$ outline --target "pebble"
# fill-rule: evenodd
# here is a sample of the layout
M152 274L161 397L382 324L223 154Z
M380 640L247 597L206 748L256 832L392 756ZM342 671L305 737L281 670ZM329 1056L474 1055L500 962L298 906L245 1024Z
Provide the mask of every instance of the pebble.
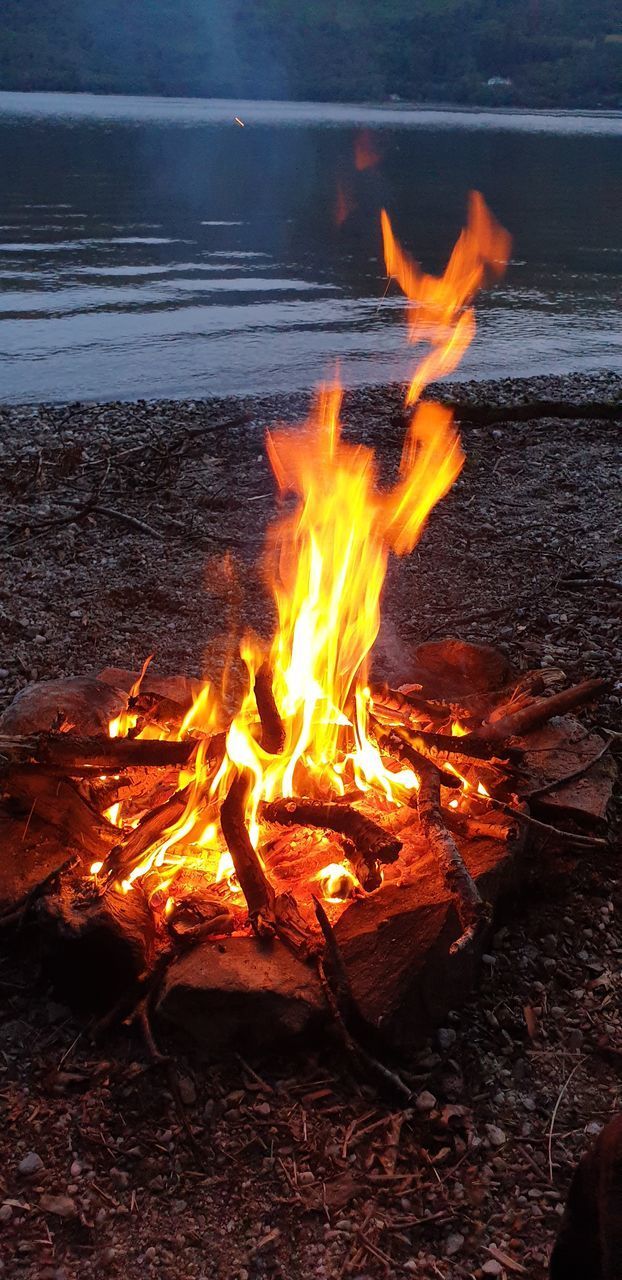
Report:
M186 1106L190 1106L194 1104L197 1096L195 1084L191 1078L187 1076L181 1076L178 1081L179 1093L182 1103Z
M436 1099L434 1095L427 1090L424 1090L418 1094L415 1103L416 1109L422 1113L427 1113L433 1110L436 1106Z
M44 1167L43 1161L39 1155L35 1152L31 1151L26 1154L20 1161L18 1167L19 1173L28 1177L33 1176L42 1171Z
M460 1232L455 1232L448 1237L445 1243L445 1255L448 1257L452 1257L460 1251L464 1243L464 1237Z
M0 1206L0 1224L5 1224L9 1222L13 1215L13 1208L9 1203L5 1203Z
M492 1146L501 1147L507 1141L505 1132L495 1124L486 1124L485 1127L487 1137Z
M453 1046L457 1038L457 1032L452 1028L442 1027L438 1029L437 1036L438 1043L442 1050L447 1050Z
M481 1269L483 1274L486 1276L492 1276L497 1277L502 1275L503 1269L502 1265L495 1259L491 1258L483 1264Z

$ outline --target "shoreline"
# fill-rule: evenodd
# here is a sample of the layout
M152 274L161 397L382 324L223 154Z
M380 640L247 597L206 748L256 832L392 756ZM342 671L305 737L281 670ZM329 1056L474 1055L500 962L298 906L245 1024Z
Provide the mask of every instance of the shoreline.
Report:
M0 445L5 460L0 479L4 503L0 532L0 708L30 679L82 673L111 665L139 667L146 653L155 651L160 669L216 677L237 639L248 626L268 638L273 625L273 605L261 569L266 534L280 507L263 442L264 431L278 421L295 424L304 420L311 396L301 395L200 400L0 407ZM620 423L589 418L591 400L622 400L622 377L606 375L446 384L441 391L464 404L521 404L535 398L568 399L585 404L585 418L462 425L466 464L455 486L434 511L411 557L391 558L384 591L382 630L373 653L391 679L407 678L409 653L417 641L446 633L503 645L519 666L537 666L545 657L579 679L595 674L619 678L622 653L613 616L619 575L618 527L622 526L622 497L619 484ZM395 482L404 434L402 386L346 391L342 415L345 438L374 449L380 486ZM622 688L609 695L610 724L622 715Z

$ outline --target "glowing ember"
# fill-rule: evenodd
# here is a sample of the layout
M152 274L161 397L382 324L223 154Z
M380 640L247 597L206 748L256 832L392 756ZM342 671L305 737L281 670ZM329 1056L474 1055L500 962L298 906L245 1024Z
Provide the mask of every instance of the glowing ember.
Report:
M196 739L197 747L178 781L178 807L169 825L139 855L121 882L126 893L138 878L149 877L149 896L167 893L163 914L173 911L175 876L195 870L220 892L242 893L220 827L221 805L239 771L249 779L245 818L252 845L260 848L262 802L306 796L335 801L350 791L386 807L404 803L420 787L416 769L397 762L376 742L370 717L372 701L368 685L368 660L380 626L380 602L390 551L403 555L413 550L431 511L458 477L465 458L448 408L419 400L428 381L454 369L476 331L471 299L484 282L500 274L509 253L509 237L493 220L480 195L472 194L468 220L441 278L426 275L402 252L384 210L382 223L387 273L397 281L409 300L409 339L428 348L414 370L406 401L412 411L396 483L386 490L379 487L373 450L343 441L340 420L342 393L337 384L321 389L307 423L295 430L280 428L267 435L268 456L281 493L296 495L295 510L272 529L267 546L267 568L276 604L277 628L271 647L247 636L240 649L248 672L248 689L228 729L217 690L207 682L180 726L176 740ZM318 841L316 866L307 878L307 888L314 879L330 903L349 898L358 882L353 870L336 861L320 868L322 852ZM283 727L281 750L268 750L263 740L254 682L268 664L276 713ZM110 736L135 734L138 722L136 706L149 658L131 691L127 711L110 724ZM449 764L442 766L461 779L464 793L489 794ZM121 804L117 801L105 811L110 822L121 827ZM359 168L367 167L371 150L360 142ZM466 732L457 720L445 730L455 736ZM212 756L209 743L221 735L221 749ZM125 831L136 825L137 813L130 810ZM103 868L99 861L90 868L95 877Z

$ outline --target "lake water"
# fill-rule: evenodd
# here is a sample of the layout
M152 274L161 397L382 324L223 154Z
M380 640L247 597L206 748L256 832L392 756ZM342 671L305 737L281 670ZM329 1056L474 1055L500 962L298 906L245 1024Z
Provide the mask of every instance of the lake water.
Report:
M478 301L478 333L458 376L481 378L622 368L619 310L622 272L622 115L418 110L317 105L3 93L0 98L0 398L6 402L83 399L181 397L303 389L316 383L339 363L345 384L358 385L406 377L413 361L406 342L403 301L393 286L386 297L378 212L386 204L399 237L427 269L440 271L462 223L469 188L479 188L514 238L513 259L503 282ZM363 129L380 159L375 166L356 169L354 152Z

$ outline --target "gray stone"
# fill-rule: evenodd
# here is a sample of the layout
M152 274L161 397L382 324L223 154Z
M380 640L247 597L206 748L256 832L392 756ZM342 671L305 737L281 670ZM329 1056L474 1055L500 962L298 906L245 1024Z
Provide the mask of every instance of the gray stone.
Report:
M44 1166L41 1158L37 1153L30 1151L20 1161L18 1167L19 1173L27 1177L34 1176L42 1170Z

